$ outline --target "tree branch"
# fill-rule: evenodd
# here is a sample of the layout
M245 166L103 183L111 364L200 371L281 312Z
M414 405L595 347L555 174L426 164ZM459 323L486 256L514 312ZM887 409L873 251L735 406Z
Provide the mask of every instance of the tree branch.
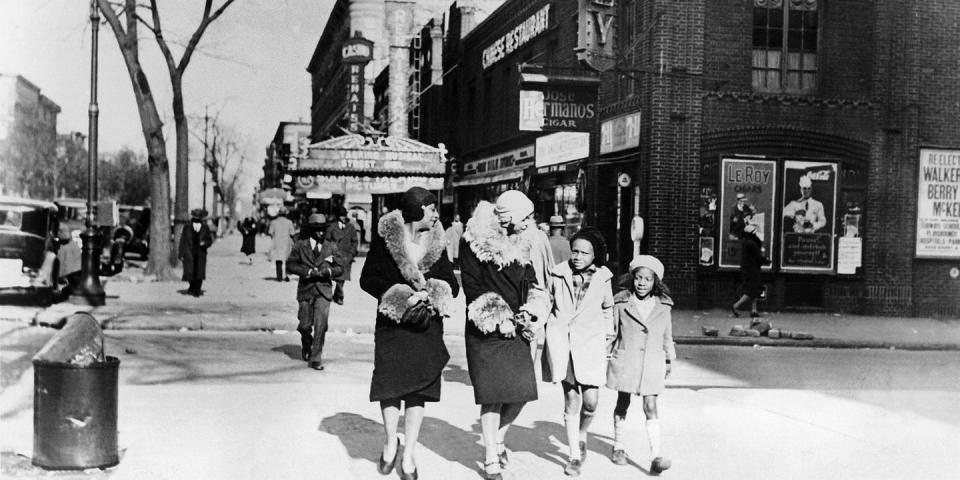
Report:
M158 45L165 59L171 77L175 71L177 71L176 63L170 50L163 36L159 12L157 5L156 0L150 0L150 8L154 27L153 32ZM133 0L127 0L132 2ZM182 72L179 72L182 76Z
M211 15L210 11L212 7L212 0L206 0L205 2L203 18L190 39L178 66L181 73L185 70L190 61L196 47L209 24L216 20L235 0L227 0L215 11Z

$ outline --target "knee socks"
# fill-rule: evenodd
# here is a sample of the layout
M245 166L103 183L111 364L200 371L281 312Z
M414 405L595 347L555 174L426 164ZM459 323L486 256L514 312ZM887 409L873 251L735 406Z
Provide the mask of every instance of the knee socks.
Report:
M646 427L650 450L652 459L660 456L661 444L661 427L658 419L648 419L646 422Z
M570 459L580 459L581 456L578 442L579 436L579 416L575 414L565 414L564 418L566 430Z
M626 420L625 417L614 415L614 450L623 450L623 432L624 434Z

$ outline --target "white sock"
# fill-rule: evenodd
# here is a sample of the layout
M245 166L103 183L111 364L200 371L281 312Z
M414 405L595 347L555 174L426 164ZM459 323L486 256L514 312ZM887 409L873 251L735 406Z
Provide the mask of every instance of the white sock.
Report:
M625 428L625 418L622 418L615 415L614 418L614 450L624 450L622 440L623 436L623 432Z
M648 419L646 422L646 427L650 450L652 459L660 456L661 444L661 427L658 419Z
M580 459L581 457L578 441L579 437L579 416L575 415L565 414L564 417L570 459Z

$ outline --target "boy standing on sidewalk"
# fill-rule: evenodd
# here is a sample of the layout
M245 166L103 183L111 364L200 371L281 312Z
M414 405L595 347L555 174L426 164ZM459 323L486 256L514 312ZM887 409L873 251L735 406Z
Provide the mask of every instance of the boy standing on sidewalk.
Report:
M327 226L326 217L318 212L309 216L304 234L295 243L286 263L287 271L299 276L297 291L298 311L298 331L301 335L302 359L308 362L308 366L316 370L324 370L321 359L327 329L330 305L334 292L334 279L343 273L344 264L336 243L324 239Z

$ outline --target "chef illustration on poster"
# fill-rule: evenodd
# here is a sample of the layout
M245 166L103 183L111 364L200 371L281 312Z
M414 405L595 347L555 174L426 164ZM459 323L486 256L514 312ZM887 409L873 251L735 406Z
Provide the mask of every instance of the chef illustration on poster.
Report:
M781 267L784 271L805 272L828 272L833 270L835 251L835 243L833 237L833 229L835 213L837 178L837 167L836 163L799 161L785 161L783 178L784 204L782 215Z

